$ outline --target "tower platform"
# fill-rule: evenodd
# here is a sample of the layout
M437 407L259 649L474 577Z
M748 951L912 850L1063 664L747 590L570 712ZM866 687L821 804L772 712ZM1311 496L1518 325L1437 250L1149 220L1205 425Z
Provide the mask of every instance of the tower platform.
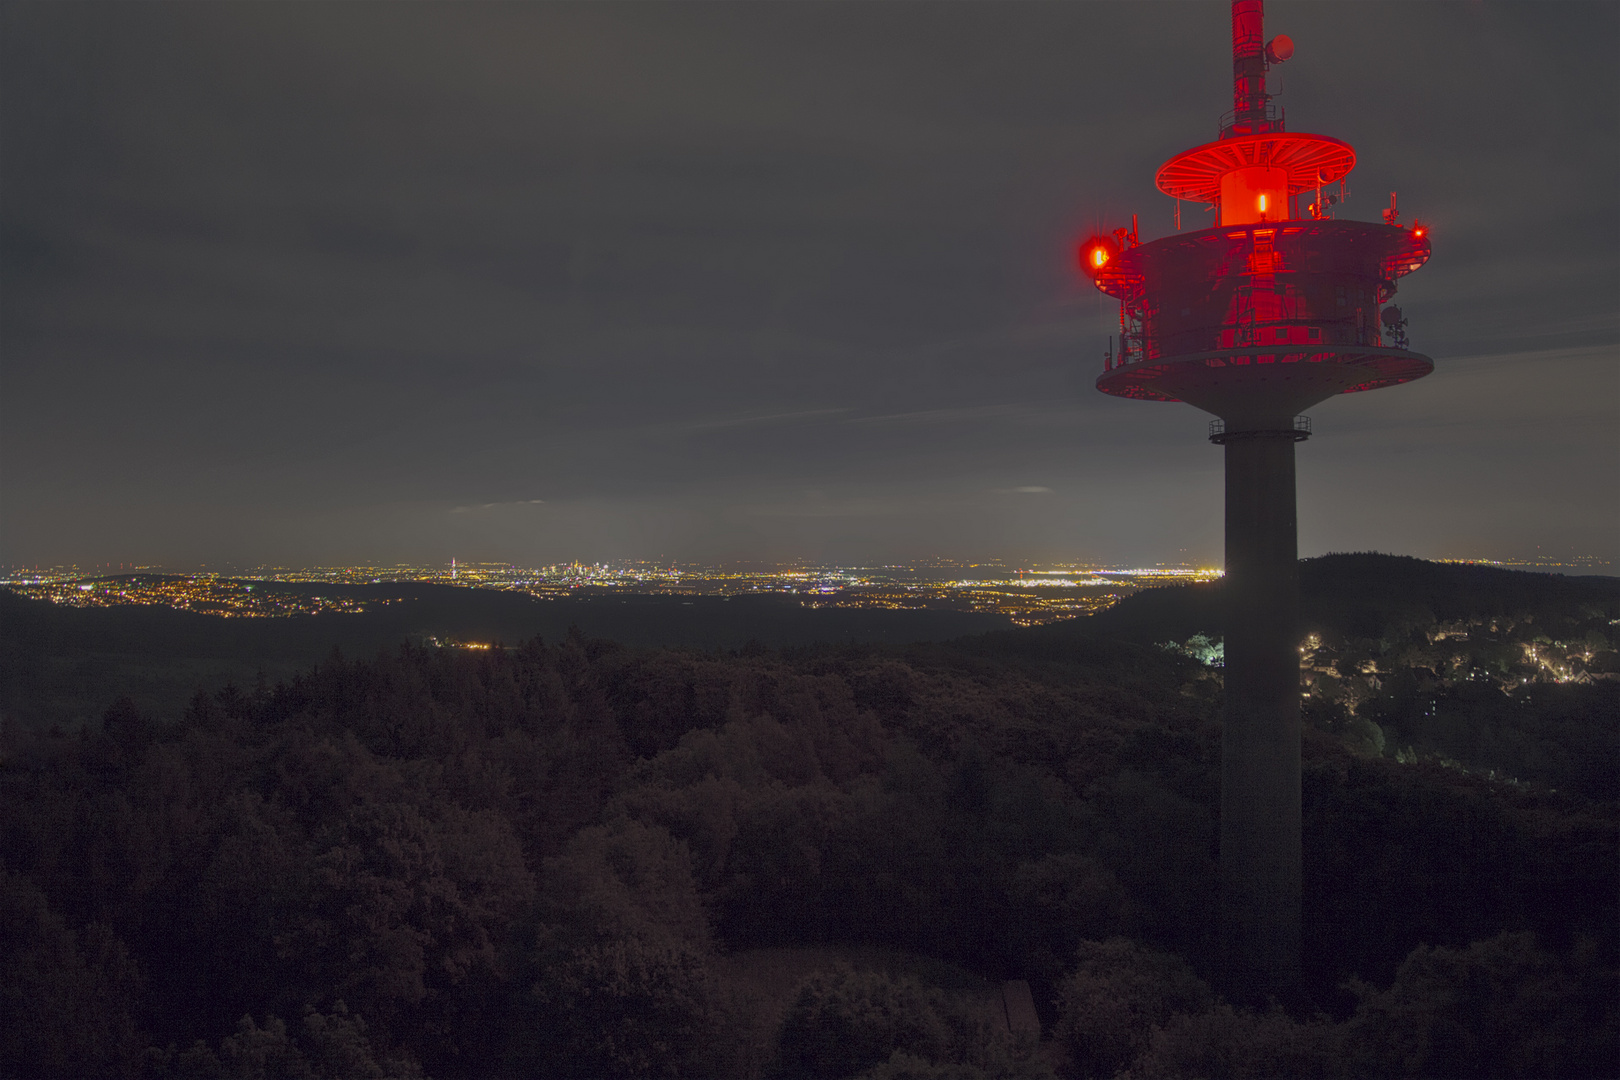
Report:
M1112 257L1096 276L1097 288L1121 301L1121 346L1095 384L1104 393L1140 400L1182 401L1223 418L1230 428L1276 424L1332 396L1401 384L1431 373L1432 360L1405 347L1404 337L1381 323L1380 306L1395 294L1397 279L1421 267L1430 257L1430 242L1422 230L1350 221L1285 220L1181 233L1127 249Z

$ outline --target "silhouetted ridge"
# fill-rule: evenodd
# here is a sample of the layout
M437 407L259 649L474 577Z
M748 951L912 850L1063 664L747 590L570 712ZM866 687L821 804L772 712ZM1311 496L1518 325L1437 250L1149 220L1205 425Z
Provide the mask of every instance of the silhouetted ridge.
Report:
M1417 625L1502 616L1528 617L1552 626L1564 626L1584 618L1590 619L1620 601L1620 578L1601 576L1574 577L1469 564L1440 563L1379 553L1329 554L1300 561L1300 623L1302 632L1327 632L1344 636L1377 638L1408 631ZM998 636L1006 641L1106 637L1142 642L1183 641L1194 633L1222 633L1221 580L1147 589L1126 598L1096 616Z

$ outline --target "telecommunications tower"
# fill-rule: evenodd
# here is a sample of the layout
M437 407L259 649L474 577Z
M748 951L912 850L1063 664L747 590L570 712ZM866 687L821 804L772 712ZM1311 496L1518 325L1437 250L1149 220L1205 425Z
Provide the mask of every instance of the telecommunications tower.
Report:
M1431 359L1409 350L1400 308L1388 305L1399 278L1421 267L1431 255L1427 230L1418 222L1402 227L1393 194L1382 224L1333 219L1356 159L1352 146L1327 136L1289 132L1266 87L1267 69L1293 55L1290 38L1263 36L1263 0L1232 0L1233 109L1220 120L1219 139L1173 156L1156 174L1159 190L1179 201L1214 207L1217 225L1140 243L1135 225L1083 243L1080 264L1099 290L1120 301L1120 347L1110 348L1097 387L1105 393L1142 401L1183 401L1214 415L1209 437L1225 454L1225 712L1222 743L1220 851L1221 934L1231 983L1255 998L1291 996L1298 987L1301 958L1301 807L1295 443L1310 437L1310 422L1298 413L1333 396L1409 382L1433 371Z

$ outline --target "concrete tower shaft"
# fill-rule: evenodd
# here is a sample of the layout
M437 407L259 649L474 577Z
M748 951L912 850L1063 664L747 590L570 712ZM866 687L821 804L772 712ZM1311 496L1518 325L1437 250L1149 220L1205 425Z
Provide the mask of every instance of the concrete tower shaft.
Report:
M1226 453L1225 693L1220 840L1221 931L1227 958L1230 992L1256 1001L1290 997L1301 976L1301 820L1295 444L1309 436L1309 423L1296 414L1330 397L1405 383L1433 371L1430 358L1409 350L1400 309L1388 306L1399 279L1424 265L1431 252L1426 228L1400 226L1392 205L1381 224L1333 219L1356 159L1353 147L1326 136L1289 132L1266 87L1267 67L1290 58L1294 44L1283 36L1265 42L1263 0L1233 0L1232 14L1233 110L1221 118L1218 140L1179 153L1161 167L1155 180L1165 195L1207 204L1218 213L1217 226L1142 243L1133 228L1085 242L1080 265L1101 291L1120 300L1119 350L1110 350L1096 386L1107 394L1140 400L1183 401L1216 416L1209 435Z
M1225 442L1225 703L1221 752L1220 859L1221 935L1230 989L1256 999L1290 997L1300 978L1302 929L1302 831L1295 441L1291 431L1237 433Z

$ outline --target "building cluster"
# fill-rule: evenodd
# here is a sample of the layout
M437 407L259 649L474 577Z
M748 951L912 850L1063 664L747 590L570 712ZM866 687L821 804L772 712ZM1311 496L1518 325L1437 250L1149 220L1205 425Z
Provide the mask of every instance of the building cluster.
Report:
M1582 683L1620 679L1620 627L1598 618L1553 629L1531 619L1496 618L1439 622L1416 629L1401 642L1350 640L1328 643L1313 633L1301 645L1302 693L1345 705L1353 713L1360 704L1384 691L1391 676L1399 673L1412 679L1415 691L1426 692L1468 684L1493 687L1505 693L1536 683Z
M806 606L904 610L927 609L1002 614L1018 625L1036 625L1098 612L1140 588L1163 584L1211 580L1221 572L1187 565L1128 568L1073 565L1015 568L998 561L967 563L939 559L910 564L852 567L787 564L724 566L638 562L551 565L531 569L505 563L455 563L447 566L261 567L228 577L219 574L94 576L72 567L0 576L0 585L26 595L73 607L154 604L225 616L273 617L328 612L357 612L385 600L320 595L307 587L324 583L345 586L414 583L523 592L541 598L585 597L606 594L709 596L777 595L796 598Z
M1443 563L1490 566L1507 569L1552 573L1608 575L1613 573L1615 565L1612 559L1603 556L1574 554L1562 555L1538 555L1532 558L1503 560L1480 558L1449 557L1434 560Z
M5 585L19 594L71 607L161 606L220 617L286 617L327 613L360 613L369 605L350 597L327 596L274 588L265 582L221 578L211 575L168 576L164 575L135 575L85 580L7 581Z
M1097 612L1138 589L1151 585L1210 580L1221 575L1219 570L1177 565L1124 568L1073 564L1015 569L998 560L974 563L934 559L914 563L851 567L792 563L715 566L658 562L568 563L529 568L503 563L478 563L428 567L260 568L254 573L263 580L359 583L413 582L520 591L545 599L610 592L662 595L712 596L785 595L814 607L951 610L1003 614L1019 625L1035 625Z

